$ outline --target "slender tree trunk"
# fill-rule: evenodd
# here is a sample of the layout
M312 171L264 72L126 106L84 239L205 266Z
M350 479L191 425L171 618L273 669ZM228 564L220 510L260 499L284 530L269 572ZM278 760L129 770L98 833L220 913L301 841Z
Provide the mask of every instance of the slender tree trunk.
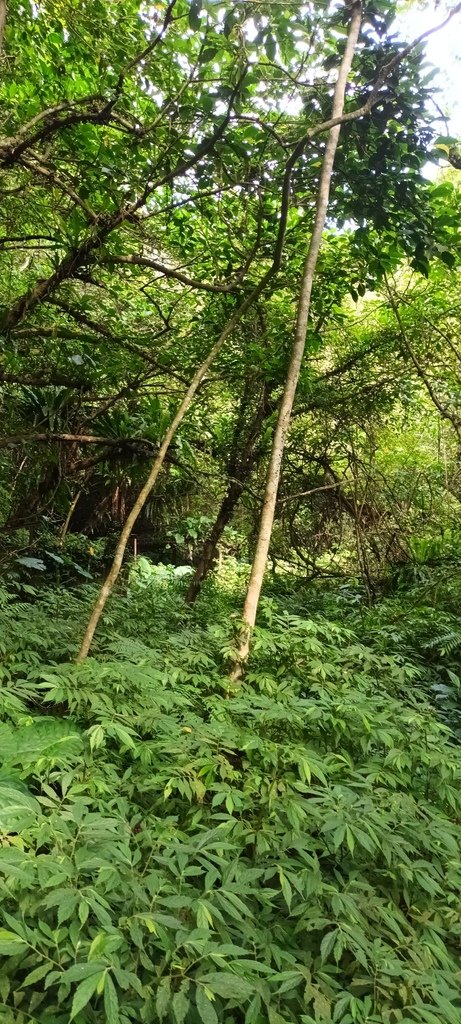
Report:
M228 322L206 358L196 372L186 393L165 435L148 477L131 510L119 538L112 565L100 591L88 623L76 661L80 664L88 655L94 634L107 601L114 587L120 571L125 551L134 525L154 487L170 445L192 402L198 388L215 358L243 316L257 301L271 279L279 270L282 256L288 211L292 171L296 161L303 153L306 143L304 138L296 147L287 163L283 181L279 225L274 250L272 265L242 302Z
M316 215L313 232L304 270L298 313L298 319L288 377L277 425L268 477L259 538L244 613L248 636L242 644L238 659L244 659L248 652L249 629L254 624L265 567L274 515L281 461L304 350L313 278L325 223L333 163L340 131L339 123L331 129L327 140L319 187ZM227 338L244 314L257 300L280 263L286 220L291 173L294 164L305 148L307 139L299 143L287 165L283 187L281 219L272 267L242 303L226 326L205 360L198 369L165 435L148 477L131 510L119 538L111 568L102 586L88 623L76 661L81 663L88 655L94 634L107 601L118 577L131 531L157 480L170 444L185 416L201 382ZM361 2L352 7L349 33L334 95L332 117L342 117L346 84L360 29L361 17Z
M204 582L216 561L218 553L218 545L224 530L232 518L236 506L239 500L245 485L245 479L235 479L229 484L219 510L217 517L209 534L204 543L197 562L194 575L191 580L185 598L187 603L193 604L197 598Z
M6 0L0 0L0 56L3 51L4 37L7 13Z
M264 387L261 399L246 431L246 441L242 437L241 417L246 403L244 395L240 408L233 440L232 449L227 468L228 485L215 521L204 543L196 564L195 572L190 583L186 596L187 603L193 604L198 596L202 586L217 558L219 541L225 528L232 518L237 504L259 458L259 452L256 446L258 441L262 425L273 410L272 400L273 382L267 382Z
M269 276L269 272L242 302L226 325L209 353L196 372L166 432L147 479L136 500L127 518L119 538L111 568L101 588L89 620L76 661L78 664L88 656L94 634L107 601L113 589L120 572L126 548L134 525L154 487L161 470L170 445L191 404L199 386L225 342L246 312L258 298L266 284Z
M317 196L315 220L303 272L294 339L284 392L282 398L272 446L258 536L243 612L243 630L232 677L236 682L242 677L242 666L248 657L251 630L254 626L265 572L274 518L283 454L303 358L307 331L313 282L327 214L333 166L340 133L340 123L330 129L326 143ZM361 2L353 4L345 51L339 71L333 98L332 119L342 116L347 82L360 31L361 19Z

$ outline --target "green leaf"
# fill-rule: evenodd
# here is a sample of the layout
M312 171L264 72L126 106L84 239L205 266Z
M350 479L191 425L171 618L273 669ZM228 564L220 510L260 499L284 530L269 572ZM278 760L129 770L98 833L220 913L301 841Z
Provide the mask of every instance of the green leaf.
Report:
M227 14L224 21L224 27L223 25L224 34L227 38L229 37L235 24L239 21L235 14L231 12L231 13Z
M209 46L204 49L200 56L200 64L208 63L213 60L216 56L218 52L217 47ZM192 531L189 531L190 535L193 536ZM196 536L197 536L196 532L194 531Z
M34 823L40 815L40 806L21 783L7 780L0 782L0 832L4 834L20 832Z
M188 17L189 27L195 31L199 31L202 26L201 20L199 16L202 8L202 0L192 0L189 10Z
M182 989L181 989L173 995L172 1002L172 1009L176 1024L184 1024L190 1005L190 1000Z
M63 979L66 982L80 981L96 974L100 975L104 965L102 961L96 962L89 962L83 961L73 965L64 972Z
M269 1005L267 1008L268 1014L268 1018L269 1024L286 1024L286 1019L280 1014L274 1008Z
M77 1015L87 1004L96 991L99 983L104 977L105 971L100 971L83 980L78 986L73 997L70 1021L72 1021Z
M291 886L286 876L281 868L279 870L279 877L282 891L288 910L290 910L293 895Z
M73 892L69 892L63 896L59 903L58 910L58 924L61 924L72 916L79 900L79 895Z
M457 263L457 259L456 255L448 250L439 251L438 255L439 259L447 266L451 269L455 267Z
M104 1007L107 1024L119 1024L119 1003L116 989L110 974L107 974L104 987Z
M230 972L212 972L201 977L200 981L204 983L210 990L223 998L247 1000L254 992L254 985L245 979Z
M21 988L36 984L37 982L41 980L52 970L53 964L47 961L46 963L42 964L29 973L21 984Z
M270 61L274 61L276 54L276 40L274 36L270 33L266 36L265 43L265 50L267 56Z
M332 931L327 933L322 940L320 948L321 958L323 963L328 959L329 955L332 951L336 941L338 934L338 930L336 929Z
M352 853L354 852L355 844L355 840L354 835L350 827L346 824L346 840L349 851Z
M156 1009L157 1015L160 1021L164 1019L168 1011L170 1005L171 995L171 981L169 977L164 977L160 982L157 989L156 998Z
M0 955L10 956L11 955L17 955L27 950L28 944L18 935L5 929L0 929Z
M17 556L16 560L19 564L23 565L28 568L34 569L38 571L43 571L47 568L43 560L28 556Z
M205 990L201 987L197 987L196 992L196 1004L198 1012L203 1024L218 1024L218 1016L210 998L206 994Z

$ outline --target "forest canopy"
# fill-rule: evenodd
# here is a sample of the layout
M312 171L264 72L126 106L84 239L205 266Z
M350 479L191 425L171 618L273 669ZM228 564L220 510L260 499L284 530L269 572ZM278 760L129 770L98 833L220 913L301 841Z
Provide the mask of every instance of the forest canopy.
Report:
M434 31L444 38L461 25L461 4L434 4L432 27L410 42L399 30L401 5L380 0L312 3L295 0L123 0L0 0L0 392L0 622L0 1023L19 1024L460 1024L461 531L460 146L424 46Z

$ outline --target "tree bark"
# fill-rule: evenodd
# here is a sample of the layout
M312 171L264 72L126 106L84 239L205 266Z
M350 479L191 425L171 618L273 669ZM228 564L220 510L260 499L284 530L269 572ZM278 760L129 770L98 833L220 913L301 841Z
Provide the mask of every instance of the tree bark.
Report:
M135 523L154 487L172 440L178 428L182 422L205 375L227 339L244 315L258 300L269 282L280 269L288 213L292 171L296 161L306 148L304 139L295 148L287 163L283 181L279 225L271 265L258 283L244 299L228 322L206 358L196 372L167 430L148 477L131 510L119 538L111 568L102 586L88 622L76 662L81 663L88 655L94 634L105 606L118 578L127 544Z
M227 469L228 485L214 524L204 543L196 564L195 572L186 594L186 602L193 605L199 594L202 586L217 558L218 545L225 528L231 520L239 500L258 460L257 443L262 425L273 410L272 399L273 381L265 384L260 401L246 432L246 442L242 438L242 430L240 422L244 400L242 400Z
M4 37L6 21L7 9L6 4L6 0L0 0L0 56L3 51Z
M76 661L80 664L88 655L94 634L102 613L120 572L126 547L135 523L153 489L161 470L170 445L191 404L199 386L222 347L247 310L256 302L265 286L272 271L268 271L258 284L242 302L226 325L209 353L196 372L166 432L147 479L136 500L128 516L118 541L112 565L100 591L89 620Z
M232 673L233 681L238 682L242 677L243 666L249 654L251 630L254 626L266 567L274 519L282 460L304 353L313 282L327 214L333 166L341 128L339 122L331 128L326 142L317 196L315 219L302 277L294 339L284 392L281 401L266 480L266 485L258 536L243 612L243 625L240 643ZM343 116L346 86L359 36L361 21L361 3L357 2L352 8L348 36L334 92L331 120Z
M203 584L216 561L218 552L218 545L224 530L232 518L234 511L244 489L247 474L242 474L245 478L232 480L229 484L219 510L217 517L209 534L203 545L194 573L187 591L185 600L189 604L193 604L199 595Z

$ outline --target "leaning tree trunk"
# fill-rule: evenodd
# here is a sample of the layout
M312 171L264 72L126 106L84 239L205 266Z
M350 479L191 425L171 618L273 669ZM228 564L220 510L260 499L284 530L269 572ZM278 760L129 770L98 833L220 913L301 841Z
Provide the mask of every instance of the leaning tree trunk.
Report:
M209 534L204 543L196 564L195 571L188 588L185 599L188 604L192 604L196 601L205 580L216 562L219 542L225 528L231 520L235 509L245 485L245 479L235 479L230 482L227 489L215 521Z
M271 268L252 291L242 302L226 325L209 353L197 370L165 434L158 453L154 461L147 479L138 496L127 518L119 538L110 570L102 585L88 622L76 662L81 663L88 655L96 628L108 599L119 575L128 541L134 526L154 487L161 470L170 445L189 408L200 385L212 363L219 353L227 339L249 308L256 302L276 267Z
M193 604L197 598L204 582L217 559L218 545L225 528L232 519L235 509L259 458L258 442L262 424L273 411L272 399L273 381L265 384L258 407L253 415L246 433L246 441L243 441L240 420L242 408L240 410L233 439L232 450L227 467L228 484L215 521L196 561L195 571L186 594L186 603Z
M6 0L0 0L0 56L3 50L4 36L6 20L7 11L6 4Z
M102 586L88 622L76 662L81 663L88 655L94 634L105 606L119 575L125 551L134 525L154 487L161 470L171 442L183 420L205 375L224 344L244 315L258 300L268 283L278 271L281 262L288 212L292 170L297 160L304 150L307 141L306 137L296 147L287 163L283 181L280 216L272 263L259 282L243 300L224 328L208 355L196 372L165 434L157 456L152 466L150 473L129 514L118 541L112 565Z
M243 628L232 677L236 682L242 677L242 669L249 653L251 629L254 627L267 561L274 519L284 448L291 417L305 346L313 282L327 214L333 166L341 128L338 124L330 129L325 148L317 195L315 220L303 272L294 338L285 387L280 406L266 479L266 485L255 552L243 612ZM332 119L339 118L343 115L346 86L359 35L361 22L361 2L352 7L348 36L334 92L332 112Z

